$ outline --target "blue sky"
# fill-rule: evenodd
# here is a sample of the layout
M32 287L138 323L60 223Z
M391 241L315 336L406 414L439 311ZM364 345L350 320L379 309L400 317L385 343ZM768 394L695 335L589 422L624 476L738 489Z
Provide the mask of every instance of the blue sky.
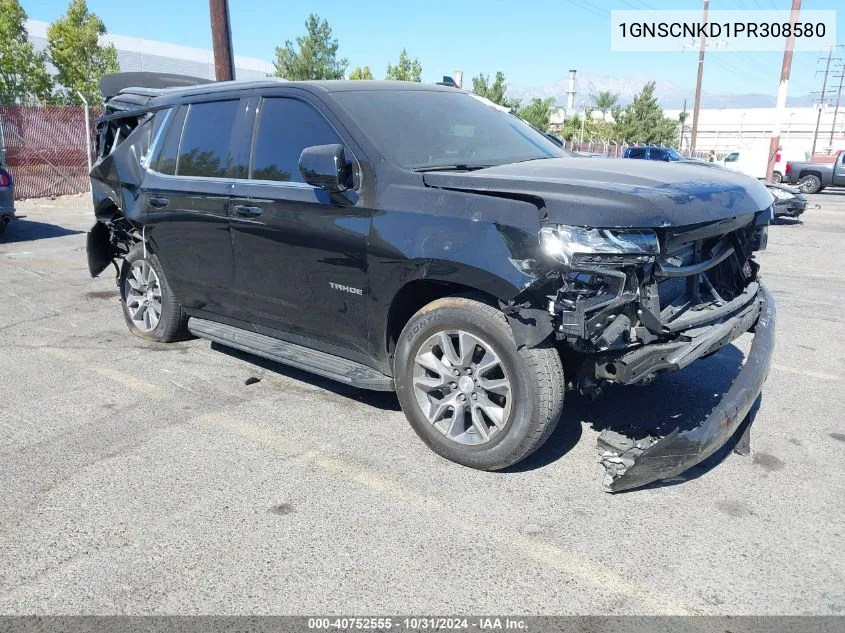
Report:
M275 47L302 34L309 11L327 18L340 45L339 54L349 59L350 67L369 65L378 79L383 77L386 64L395 62L402 47L421 60L424 81L434 81L458 68L464 71L466 80L480 72L492 74L501 69L510 83L528 86L550 83L566 76L569 67L584 72L625 77L647 77L672 81L682 86L695 86L696 53L622 53L610 51L610 10L638 8L701 10L701 0L525 0L521 2L493 0L430 0L424 3L380 0L320 0L309 4L274 0L263 2L230 0L235 54L273 60ZM203 48L211 47L207 0L146 0L132 3L121 0L88 0L89 9L101 16L110 32ZM706 65L703 90L710 92L736 93L753 92L776 94L782 53L733 53L710 54L715 61ZM797 95L820 89L815 52L796 52L789 94ZM67 0L22 0L22 4L32 20L53 21L65 11ZM711 9L789 8L791 0L711 0ZM845 7L840 0L804 0L803 9L841 9L837 14L837 38L845 44Z

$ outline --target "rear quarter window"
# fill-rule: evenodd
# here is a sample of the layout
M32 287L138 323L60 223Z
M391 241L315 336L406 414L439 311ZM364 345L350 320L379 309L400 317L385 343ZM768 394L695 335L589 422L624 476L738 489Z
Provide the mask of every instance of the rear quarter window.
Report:
M154 159L152 168L157 172L168 175L175 175L179 146L181 138L186 114L187 110L187 106L182 106L176 114L170 127L166 135L158 156Z

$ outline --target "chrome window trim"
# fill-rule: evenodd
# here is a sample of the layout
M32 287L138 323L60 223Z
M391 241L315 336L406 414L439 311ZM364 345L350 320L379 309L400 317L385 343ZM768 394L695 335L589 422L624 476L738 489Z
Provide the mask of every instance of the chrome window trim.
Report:
M280 186L288 188L317 190L322 189L304 182L275 180L251 179L243 178L245 179L235 179L235 183L241 183L250 185L267 186Z

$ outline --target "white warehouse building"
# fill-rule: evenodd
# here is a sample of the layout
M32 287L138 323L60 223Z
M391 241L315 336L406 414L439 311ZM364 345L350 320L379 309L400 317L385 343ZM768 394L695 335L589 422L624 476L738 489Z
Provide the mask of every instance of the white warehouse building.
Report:
M101 38L101 44L114 44L121 72L155 72L185 75L215 80L213 51L121 35L107 34ZM261 79L274 73L275 69L273 63L260 59L235 55L235 69L236 79ZM26 24L29 39L37 50L45 50L47 46L47 35L48 23L29 19Z
M696 147L700 150L714 150L718 153L727 153L771 138L775 120L776 108L727 109L704 109L700 110ZM781 121L781 141L808 153L812 150L814 132L820 109L813 107L785 108ZM824 153L845 147L845 100L834 123L834 108L830 106L822 108L815 153ZM689 147L692 118L692 110L686 110L688 114L684 128L684 148ZM681 110L664 110L666 116L677 119ZM831 130L834 137L831 143Z

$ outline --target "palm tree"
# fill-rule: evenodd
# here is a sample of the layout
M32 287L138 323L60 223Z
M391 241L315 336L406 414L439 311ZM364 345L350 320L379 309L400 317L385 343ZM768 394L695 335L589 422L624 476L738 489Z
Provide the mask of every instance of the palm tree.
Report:
M602 119L605 120L607 112L611 110L618 103L620 95L609 90L607 91L602 91L595 95L591 95L595 108L602 113Z

